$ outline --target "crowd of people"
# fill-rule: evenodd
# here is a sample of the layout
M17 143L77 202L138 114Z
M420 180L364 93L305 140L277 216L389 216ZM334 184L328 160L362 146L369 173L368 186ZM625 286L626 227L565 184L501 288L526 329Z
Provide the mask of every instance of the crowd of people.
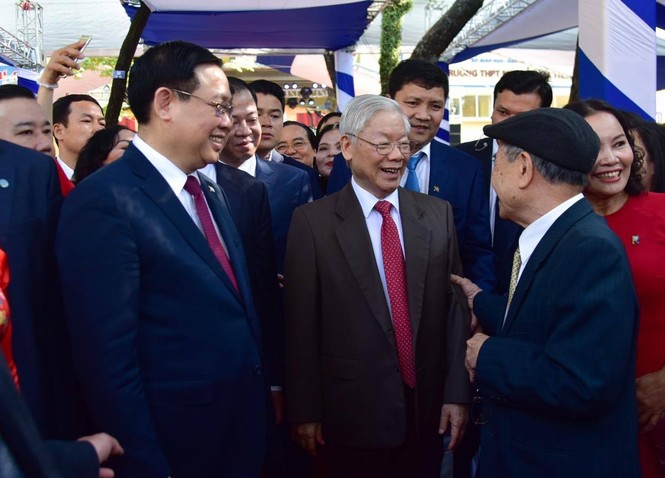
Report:
M56 50L42 74L37 95L17 85L0 85L0 470L5 477L384 477L499 478L533 476L665 477L665 303L665 127L593 98L554 108L548 74L536 71L510 71L495 86L492 119L479 140L450 147L435 139L449 93L448 77L435 65L415 59L401 61L390 75L388 96L363 95L353 99L343 113L326 114L314 129L294 121L284 121L285 97L281 86L263 79L248 83L224 73L221 61L207 49L177 40L152 47L133 63L127 98L139 130L105 124L102 107L91 95L71 94L52 101L59 79L79 68L81 42Z

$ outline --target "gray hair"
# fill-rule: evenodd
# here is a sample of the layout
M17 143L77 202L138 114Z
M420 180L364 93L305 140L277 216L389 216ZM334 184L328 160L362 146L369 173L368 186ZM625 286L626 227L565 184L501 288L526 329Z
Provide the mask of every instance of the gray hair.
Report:
M366 94L358 96L350 101L341 117L339 128L341 135L356 135L363 131L373 116L381 112L393 112L399 114L403 119L407 135L410 130L410 124L408 119L401 109L398 103L391 99L382 96ZM351 141L355 142L356 138L351 136Z
M506 158L508 162L513 162L522 151L527 152L532 159L536 170L540 173L547 182L554 184L564 184L585 187L587 183L587 175L581 172L570 170L548 161L517 146L503 143L503 147L506 154Z

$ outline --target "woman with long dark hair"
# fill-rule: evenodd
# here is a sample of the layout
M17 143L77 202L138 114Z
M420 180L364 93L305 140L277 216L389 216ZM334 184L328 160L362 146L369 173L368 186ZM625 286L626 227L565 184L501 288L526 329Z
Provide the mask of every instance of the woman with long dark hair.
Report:
M102 167L120 158L131 142L135 135L134 131L122 125L105 126L105 128L94 133L80 152L75 168L72 180L76 185L88 176Z

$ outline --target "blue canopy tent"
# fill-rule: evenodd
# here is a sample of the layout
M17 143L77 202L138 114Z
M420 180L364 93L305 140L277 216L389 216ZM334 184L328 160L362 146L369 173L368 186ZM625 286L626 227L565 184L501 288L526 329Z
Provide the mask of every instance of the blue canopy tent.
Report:
M335 51L338 65L337 77L339 106L343 107L350 97L354 96L350 55L345 49L355 45L384 2L376 2L372 0L320 0L314 6L310 0L229 0L190 1L185 4L177 0L145 0L145 4L150 8L152 13L142 34L145 44L152 45L174 39L189 41L211 49L247 49L268 48L272 50L321 51ZM129 2L123 6L132 19L138 10L137 2Z
M229 49L260 48L310 50L336 50L354 45L363 33L372 19L371 10L378 8L373 0L324 0L316 2L305 0L212 0L208 1L146 0L146 5L153 11L142 35L145 43L152 45L174 39L186 40L211 49ZM132 3L126 3L124 7L131 19L139 9Z

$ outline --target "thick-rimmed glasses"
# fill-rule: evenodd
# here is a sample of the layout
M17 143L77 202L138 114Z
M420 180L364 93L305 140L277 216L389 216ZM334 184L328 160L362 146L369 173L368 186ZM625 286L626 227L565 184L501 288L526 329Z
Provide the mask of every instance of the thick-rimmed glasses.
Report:
M411 150L411 146L409 142L396 142L374 143L367 140L363 138L353 134L346 134L361 140L375 147L378 154L382 156L385 156L391 153L396 145L400 153L405 157L410 156Z
M195 98L214 108L215 110L215 115L220 118L227 117L230 119L232 114L233 108L232 106L219 103L215 102L209 102L203 98L191 93L177 89L173 90L181 94Z

